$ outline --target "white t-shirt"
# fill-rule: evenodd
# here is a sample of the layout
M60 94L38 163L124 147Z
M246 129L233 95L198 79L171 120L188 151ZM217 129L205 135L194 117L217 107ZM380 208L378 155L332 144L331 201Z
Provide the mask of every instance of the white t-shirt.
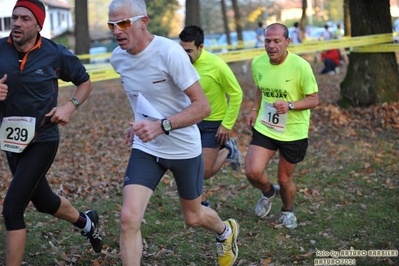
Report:
M153 120L158 120L150 117L145 117L139 112L135 98L139 93L165 118L180 112L191 104L189 97L183 91L200 79L199 75L191 63L187 54L180 45L172 40L158 36L154 36L154 38L148 46L139 54L133 55L124 50L119 47L115 48L110 57L110 62L116 72L120 74L122 83L135 115L135 121L139 121L144 119ZM153 140L145 143L135 136L133 144L133 148L139 149L154 156L167 159L187 159L196 157L201 154L201 140L198 128L195 124L188 127L172 130L169 135L162 134Z
M301 43L301 41L299 35L299 31L298 29L295 29L292 31L292 35L291 40L293 44L297 44Z
M321 35L324 41L325 40L331 40L333 39L333 35L330 31L326 29Z

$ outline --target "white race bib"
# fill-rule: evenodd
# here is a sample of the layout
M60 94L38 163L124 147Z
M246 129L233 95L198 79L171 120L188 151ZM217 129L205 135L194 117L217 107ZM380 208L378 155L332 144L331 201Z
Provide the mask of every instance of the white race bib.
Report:
M36 117L28 117L12 116L10 117L4 117L0 129L0 146L1 150L17 153L21 153L28 145L34 137L35 133L35 125Z
M277 133L281 134L285 132L287 119L288 117L288 113L282 114L276 114L277 110L273 107L273 105L264 101L264 107L259 119L260 122L271 130Z

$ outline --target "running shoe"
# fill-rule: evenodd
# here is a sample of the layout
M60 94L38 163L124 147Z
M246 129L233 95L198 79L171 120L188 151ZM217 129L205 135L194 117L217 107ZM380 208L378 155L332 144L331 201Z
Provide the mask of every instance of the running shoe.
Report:
M93 210L90 210L85 212L85 213L90 219L92 223L90 232L83 232L82 230L81 234L90 240L91 245L94 251L97 253L101 252L103 244L103 242L102 238L99 233L98 229L99 217L97 212Z
M236 140L232 138L230 138L225 145L228 150L229 150L229 154L227 158L226 159L230 164L231 168L235 171L239 169L241 167L242 163L242 156L239 150L238 151L238 146Z
M261 198L259 199L255 208L255 213L258 217L262 219L266 217L270 210L272 205L272 202L277 195L278 195L280 190L280 186L278 185L273 185L275 191L274 195L270 197L266 197L262 194Z
M231 218L225 221L224 221L230 228L232 233L231 234L226 240L222 241L217 240L216 246L217 248L218 258L218 262L220 266L229 266L233 265L237 258L238 254L237 238L239 233L239 226L236 220Z

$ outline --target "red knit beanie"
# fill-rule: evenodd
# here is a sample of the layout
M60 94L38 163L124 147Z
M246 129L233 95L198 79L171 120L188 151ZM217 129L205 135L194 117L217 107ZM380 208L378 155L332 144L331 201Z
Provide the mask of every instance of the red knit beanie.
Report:
M15 4L14 9L17 7L24 7L30 10L34 15L40 27L43 28L43 26L46 14L45 13L45 9L44 5L41 1L37 0L19 0L16 2L16 6Z

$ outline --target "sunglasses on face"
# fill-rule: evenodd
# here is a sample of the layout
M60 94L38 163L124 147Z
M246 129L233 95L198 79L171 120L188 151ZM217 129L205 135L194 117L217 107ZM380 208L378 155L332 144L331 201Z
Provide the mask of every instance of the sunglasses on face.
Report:
M118 29L122 30L126 30L131 27L132 24L139 19L145 16L143 15L139 15L141 16L137 16L130 18L126 19L117 21L115 22L108 21L107 23L110 30L113 31L115 30L115 25Z

